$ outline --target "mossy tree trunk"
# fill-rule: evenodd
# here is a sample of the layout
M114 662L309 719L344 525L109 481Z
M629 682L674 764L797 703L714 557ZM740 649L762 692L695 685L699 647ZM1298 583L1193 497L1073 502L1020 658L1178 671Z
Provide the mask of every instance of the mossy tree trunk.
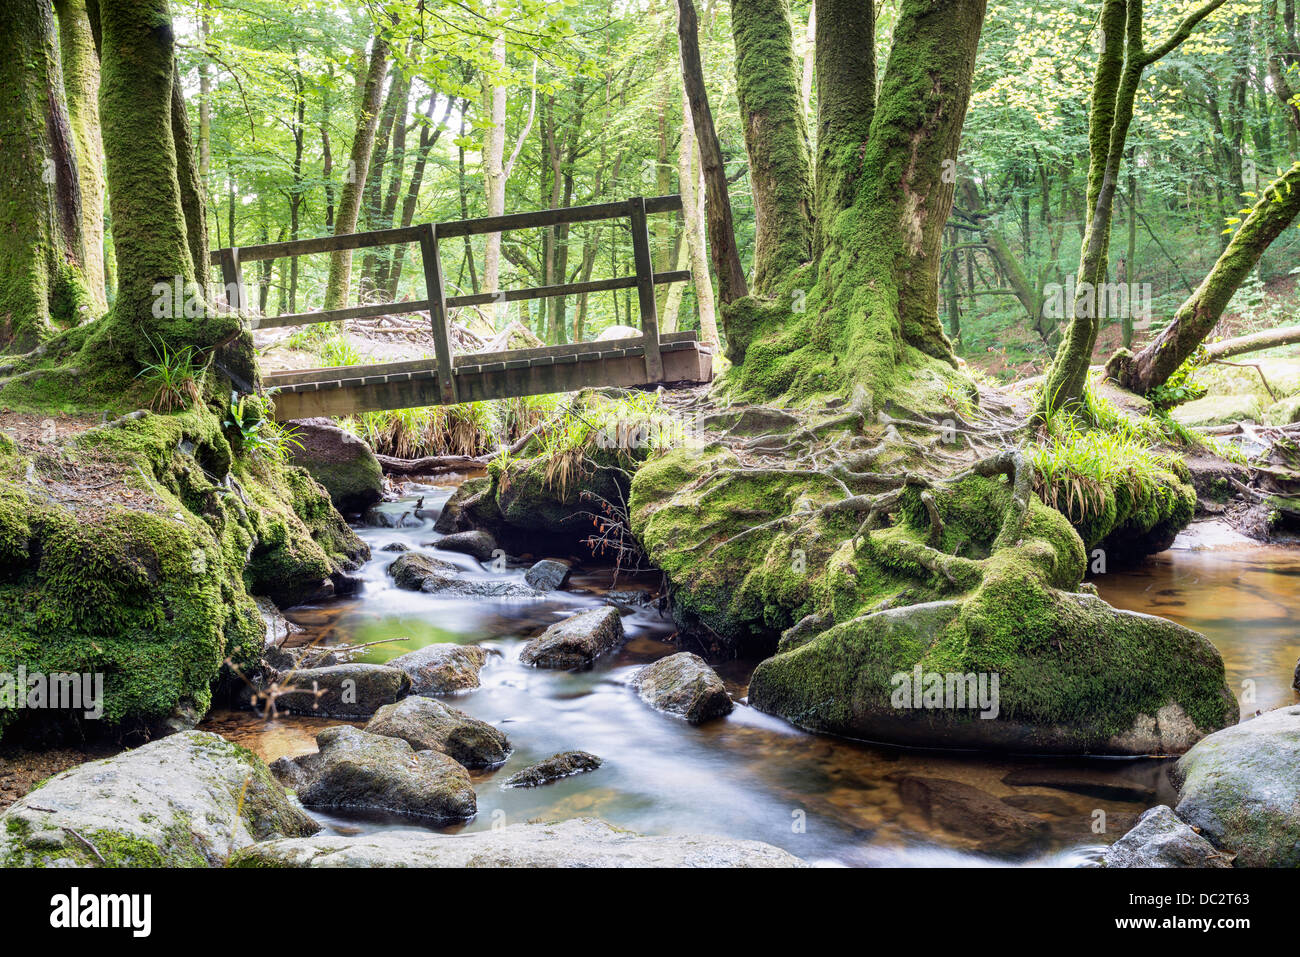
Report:
M1085 230L1070 321L1042 387L1036 406L1036 415L1045 416L1059 409L1076 407L1081 403L1101 321L1101 304L1108 298L1098 294L1098 289L1106 280L1111 224L1122 159L1144 71L1185 41L1198 24L1227 0L1211 0L1186 17L1167 40L1152 50L1145 49L1143 0L1105 0L1100 21L1100 49L1094 78L1089 123L1089 166Z
M95 311L102 314L107 309L104 254L104 210L105 200L104 161L98 103L100 78L99 61L87 12L86 0L54 0L58 20L63 81L69 119L77 152L81 200L80 207L84 245L82 268L88 295Z
M1267 187L1198 288L1184 301L1163 333L1133 356L1122 349L1107 364L1107 373L1127 387L1143 394L1164 384L1177 369L1193 355L1218 322L1233 295L1268 248L1300 214L1300 162L1296 162ZM1285 65L1300 61L1292 31L1281 30L1275 2L1269 4L1266 34L1272 90L1281 103L1289 124L1300 133L1300 114L1295 105L1295 95L1286 78ZM1278 52L1284 48L1292 49L1291 53Z
M1180 306L1173 320L1162 333L1135 355L1122 351L1113 356L1107 366L1108 374L1132 390L1144 394L1164 383L1197 349L1219 321L1227 304L1268 247L1300 214L1300 161L1267 188L1232 238L1227 248L1193 294Z
M85 269L87 258L79 159L65 95L59 41L52 9L46 0L15 0L0 5L0 33L8 42L0 69L0 206L5 212L0 237L0 350L24 352L38 345L60 329L78 323L95 300L88 292Z
M751 91L742 104L762 106L760 121L744 118L751 163L779 142L786 144L785 167L796 181L778 192L785 248L754 270L764 276L760 293L728 305L729 353L742 358L740 389L756 395L797 397L862 388L879 401L922 369L950 373L957 363L937 317L941 235L953 204L957 147L970 95L976 50L986 7L985 0L905 0L901 6L888 65L875 99L872 62L843 48L870 45L874 18L870 4L844 1L818 10L817 76L826 105L819 113L819 126L829 142L819 143L816 224L806 223L802 197L813 195L800 156L803 122L792 58L780 59L774 75L757 51L773 49L777 35L790 36L785 5L756 6L748 13L762 22L737 26L739 89ZM811 266L803 267L805 239L810 242L814 226L822 250ZM765 136L774 125L785 129L784 137Z
M350 156L339 197L334 226L334 235L355 233L379 119L384 86L389 64L389 49L386 39L379 33L374 38ZM324 309L333 310L347 307L352 261L352 250L343 250L332 254L327 282Z
M812 171L796 61L793 49L793 29L787 0L732 0L732 25L736 49L737 97L744 126L755 215L753 289L756 295L769 296L781 279L791 271L811 259L813 230L812 205ZM862 0L863 8L870 10L870 0Z

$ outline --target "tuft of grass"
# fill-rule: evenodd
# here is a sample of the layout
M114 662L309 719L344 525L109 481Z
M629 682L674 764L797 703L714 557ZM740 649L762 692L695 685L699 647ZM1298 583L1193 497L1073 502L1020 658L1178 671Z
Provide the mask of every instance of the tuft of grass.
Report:
M172 349L164 342L149 341L155 356L155 361L146 364L137 376L155 389L151 404L152 411L166 414L189 407L200 399L199 379L203 368L197 364L197 353L190 345L179 349Z

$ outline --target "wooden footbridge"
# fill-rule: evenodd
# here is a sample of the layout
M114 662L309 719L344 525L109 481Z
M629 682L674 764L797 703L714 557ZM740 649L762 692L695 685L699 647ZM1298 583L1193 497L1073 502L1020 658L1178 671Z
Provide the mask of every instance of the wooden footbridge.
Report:
M589 387L690 386L712 380L712 353L692 332L659 334L655 285L690 280L687 271L653 272L646 216L682 209L681 197L673 195L417 226L213 251L212 263L220 266L230 306L244 310L250 308L241 272L245 262L414 242L420 243L426 294L425 300L365 305L329 311L251 318L251 329L313 324L428 310L435 347L433 358L389 363L268 373L263 384L276 390L276 417L283 420L571 391ZM624 217L629 219L635 269L633 276L449 297L445 294L438 243L446 239ZM545 298L636 287L641 321L640 337L487 353L453 355L447 311L451 308Z

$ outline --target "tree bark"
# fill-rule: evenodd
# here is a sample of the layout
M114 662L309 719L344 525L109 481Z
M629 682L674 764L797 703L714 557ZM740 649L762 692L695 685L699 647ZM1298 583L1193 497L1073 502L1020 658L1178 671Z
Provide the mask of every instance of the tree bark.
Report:
M388 71L389 51L387 40L379 33L375 34L348 166L340 194L334 227L334 235L355 233L378 123L385 79ZM330 310L345 308L348 300L352 261L352 250L345 250L332 253L327 283L324 308Z
M94 312L102 313L107 307L104 261L104 225L105 191L103 169L103 150L98 103L100 77L99 60L91 30L85 0L56 0L55 7L58 18L63 81L69 121L77 151L83 245L82 272Z
M680 190L683 200L683 217L685 246L690 266L700 322L700 339L719 354L720 346L713 290L707 251L708 245L706 231L705 186L703 172L699 164L689 98L683 93L683 123L679 144L678 167Z
M0 233L0 349L22 352L36 346L62 328L77 324L91 303L83 270L86 255L78 158L64 94L56 27L51 8L45 0L18 0L0 5L0 33L9 43L0 71L0 203L6 226Z
M820 0L819 16L816 22L816 68L818 84L818 121L815 205L816 232L815 251L819 254L825 245L825 231L852 199L857 179L862 173L862 161L873 118L876 75L874 43L844 41L853 36L871 37L875 35L874 0Z
M813 205L812 172L796 64L793 53L793 31L787 0L732 0L732 25L736 48L737 97L743 122L755 214L753 293L770 298L780 280L813 256ZM829 77L836 72L829 62L823 70L819 56L819 70ZM821 102L836 102L820 84ZM839 59L843 44L837 43L828 58ZM823 23L835 20L823 9ZM870 10L870 0L860 0L860 4Z
M698 38L698 21L693 0L677 0L679 45L685 92L688 98L705 186L706 217L710 251L719 286L719 299L725 304L747 296L749 291L736 240L725 168L704 81ZM733 338L730 330L726 330L729 345Z
M1300 161L1267 188L1232 238L1227 248L1197 289L1179 308L1173 320L1159 336L1134 355L1121 351L1111 358L1107 366L1108 374L1130 389L1143 394L1163 384L1196 350L1218 322L1232 296L1267 248L1300 214Z

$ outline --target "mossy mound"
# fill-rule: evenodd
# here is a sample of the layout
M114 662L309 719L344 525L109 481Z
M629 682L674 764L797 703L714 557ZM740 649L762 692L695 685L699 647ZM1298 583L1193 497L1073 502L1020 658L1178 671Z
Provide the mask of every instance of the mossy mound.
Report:
M290 605L320 591L369 552L333 509L326 493L303 470L260 457L234 455L214 415L202 408L176 415L148 415L119 425L88 430L72 441L30 455L0 439L0 672L60 672L104 674L103 721L86 728L142 729L167 717L184 701L205 712L225 660L241 668L256 664L265 630L251 595L267 595L280 605ZM64 726L81 720L81 711L20 710L0 712L0 729L18 719L28 727Z
M833 478L823 472L741 468L733 452L716 444L701 450L680 449L646 463L632 483L632 526L649 556L669 577L681 625L713 637L722 650L778 654L759 665L749 689L752 704L809 729L907 744L1055 752L1146 753L1184 750L1201 736L1236 721L1237 712L1218 653L1202 636L1160 619L1119 612L1079 589L1085 566L1084 543L1062 515L1004 474L972 474L948 483L911 483L898 490L894 524L863 529L860 515L834 505L844 499ZM919 666L924 672L999 675L1000 715L989 721L964 710L892 708L893 677Z

